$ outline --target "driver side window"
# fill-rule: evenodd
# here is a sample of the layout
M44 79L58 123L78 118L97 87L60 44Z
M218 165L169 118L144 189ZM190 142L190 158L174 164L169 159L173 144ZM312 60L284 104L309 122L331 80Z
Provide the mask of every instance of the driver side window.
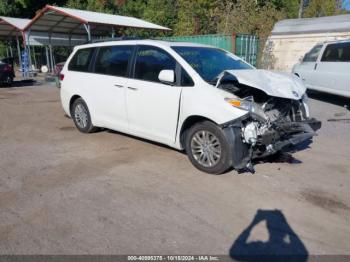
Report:
M309 51L304 57L303 62L316 62L320 52L322 48L322 45L317 45Z
M160 82L158 78L159 74L162 70L173 70L175 73L176 63L175 59L166 52L160 49L150 46L140 46L137 52L136 62L135 67L135 73L134 75L136 79L145 80L143 81Z

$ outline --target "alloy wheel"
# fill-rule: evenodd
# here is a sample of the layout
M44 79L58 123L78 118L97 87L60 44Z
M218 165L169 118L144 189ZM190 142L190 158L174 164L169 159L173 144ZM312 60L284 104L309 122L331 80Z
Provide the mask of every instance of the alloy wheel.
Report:
M196 132L193 136L191 140L191 148L192 154L196 161L201 165L205 167L212 167L216 165L220 161L221 155L221 145L219 140L212 132L201 130Z
M79 127L83 129L87 127L88 123L88 114L87 110L84 106L83 104L79 103L75 108L74 112L74 116L77 124Z

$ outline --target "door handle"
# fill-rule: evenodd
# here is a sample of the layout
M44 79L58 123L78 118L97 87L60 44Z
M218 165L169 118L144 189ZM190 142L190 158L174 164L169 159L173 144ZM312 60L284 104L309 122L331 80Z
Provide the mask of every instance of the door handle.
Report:
M124 88L124 86L122 85L116 84L113 86L120 88Z
M139 88L132 87L128 87L128 89L135 91L139 90L137 89Z
M318 65L319 64L315 63L314 70L316 70Z

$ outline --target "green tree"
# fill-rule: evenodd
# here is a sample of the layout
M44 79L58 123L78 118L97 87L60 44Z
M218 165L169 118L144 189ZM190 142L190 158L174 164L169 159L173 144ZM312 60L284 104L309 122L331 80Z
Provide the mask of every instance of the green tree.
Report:
M143 0L128 0L123 4L119 6L118 12L121 16L122 15L130 16L138 18L142 18L144 13L147 6L147 1Z
M59 6L63 6L67 1L68 0L0 0L0 15L19 17L26 18L33 18L37 10L42 8L47 4L54 4Z
M175 28L174 27L177 21L177 5L176 0L149 0L146 5L143 13L141 17L147 21L148 21L164 26L171 28Z
M273 63L273 59L270 57L266 60L262 61L262 55L266 41L274 25L277 21L286 17L285 11L282 7L278 7L271 1L265 1L264 3L254 0L237 0L237 2L227 6L223 13L223 17L218 27L218 32L227 34L231 34L232 32L257 35L260 40L259 49L259 66L264 67L270 66L270 64L264 65L268 63Z
M285 17L285 13L281 10L277 9L272 2L267 2L263 5L255 0L237 0L237 2L227 7L223 14L223 17L218 27L219 32L228 34L234 32L238 33L255 34L264 37L268 36L275 22Z
M68 0L66 6L72 8L86 10L98 12L109 13L113 13L117 10L116 9L115 1L111 0Z
M293 18L297 18L298 16L299 8L300 4L300 0L275 0L271 2L277 10L282 11L285 17L290 19Z
M334 15L343 14L347 12L341 8L341 5L339 0L310 0L309 4L305 10L304 15L304 17L315 17L330 16Z
M16 0L12 1L6 0L1 0L0 3L0 15L7 16L12 16L18 13L21 7L25 7L25 2L22 1L24 0Z
M194 1L182 0L177 0L178 8L178 20L174 27L174 33L177 35L207 34L216 33L217 26L220 18L218 14L219 7L221 1L213 0L198 0Z

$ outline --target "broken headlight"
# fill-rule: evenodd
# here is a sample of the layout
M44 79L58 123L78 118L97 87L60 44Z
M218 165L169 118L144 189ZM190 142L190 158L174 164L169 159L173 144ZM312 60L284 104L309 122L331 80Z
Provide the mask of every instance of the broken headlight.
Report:
M237 108L250 112L253 117L257 117L259 119L257 120L265 121L268 119L264 111L261 106L260 106L253 101L252 98L249 97L245 99L231 98L225 98L225 101L229 103L231 105Z

